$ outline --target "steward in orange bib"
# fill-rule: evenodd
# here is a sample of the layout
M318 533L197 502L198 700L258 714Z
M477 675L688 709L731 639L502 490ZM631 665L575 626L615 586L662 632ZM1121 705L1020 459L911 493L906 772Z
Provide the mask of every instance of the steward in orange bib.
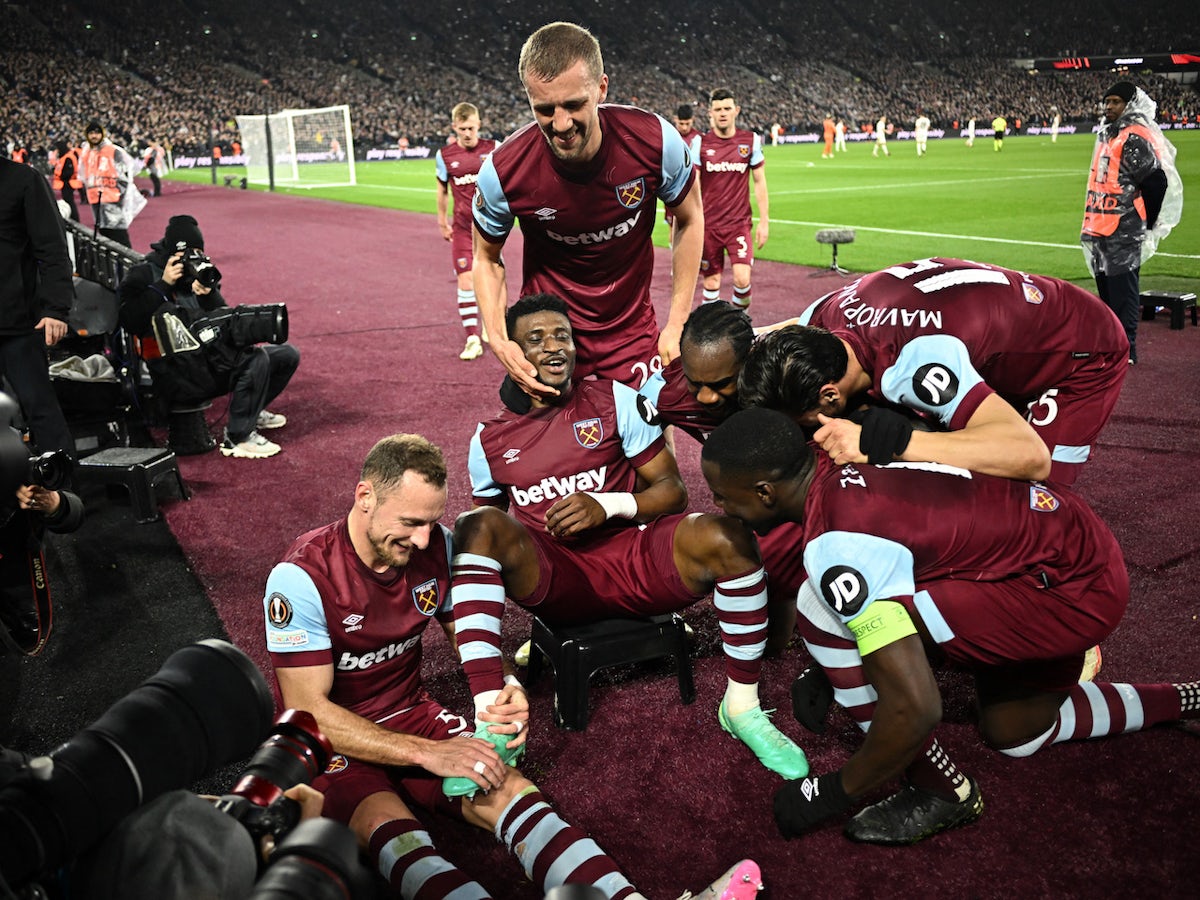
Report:
M1174 164L1175 150L1154 121L1156 105L1141 89L1124 80L1113 85L1103 97L1105 114L1100 126L1089 177L1081 237L1085 259L1096 281L1099 295L1120 319L1130 340L1130 364L1137 361L1135 338L1140 314L1139 272L1141 263L1153 255L1159 242L1178 222L1182 207L1182 185Z
M140 168L127 151L105 138L103 126L93 119L86 127L87 144L81 150L78 171L87 193L87 200L93 211L96 228L100 234L128 247L132 247L128 232L128 225L145 204L145 199L133 183L133 176Z
M79 216L75 201L75 195L78 190L83 197L83 183L79 176L79 151L77 147L70 146L64 141L60 141L55 145L58 156L52 176L52 188L60 193L62 199L70 207L70 218L75 221L79 221Z

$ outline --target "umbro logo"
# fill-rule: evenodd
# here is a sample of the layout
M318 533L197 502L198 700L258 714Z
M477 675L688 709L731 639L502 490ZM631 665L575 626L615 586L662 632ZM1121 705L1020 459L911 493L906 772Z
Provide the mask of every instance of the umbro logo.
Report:
M502 455L508 465L517 462L521 451L519 448L511 448Z
M541 221L549 221L554 219L557 213L557 209L547 207L543 207L533 212Z
M451 169L452 168L456 168L460 166L460 162L456 160L450 164Z
M342 620L342 624L346 627L346 632L361 630L363 621L365 617L360 614L355 613L346 617Z

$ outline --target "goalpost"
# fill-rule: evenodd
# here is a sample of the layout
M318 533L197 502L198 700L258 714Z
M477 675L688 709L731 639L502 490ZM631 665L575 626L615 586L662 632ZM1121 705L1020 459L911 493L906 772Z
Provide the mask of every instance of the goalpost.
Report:
M311 188L356 185L356 175L349 106L341 105L316 109L288 109L269 115L240 115L236 117L246 161L248 182L269 185L273 168L274 184L288 187ZM268 128L270 150L268 154Z

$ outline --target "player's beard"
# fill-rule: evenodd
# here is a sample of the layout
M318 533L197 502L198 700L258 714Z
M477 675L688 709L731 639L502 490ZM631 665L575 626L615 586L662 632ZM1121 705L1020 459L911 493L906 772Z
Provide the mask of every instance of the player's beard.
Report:
M556 133L552 127L543 129L543 133L553 154L562 162L580 164L586 162L581 156L585 151L588 141L589 132L588 128L575 122L572 134L575 141L570 149L565 149L557 143Z
M385 534L381 535L374 531L373 522L369 522L366 534L377 563L397 568L402 568L409 563L414 547L411 543L406 546L399 545Z

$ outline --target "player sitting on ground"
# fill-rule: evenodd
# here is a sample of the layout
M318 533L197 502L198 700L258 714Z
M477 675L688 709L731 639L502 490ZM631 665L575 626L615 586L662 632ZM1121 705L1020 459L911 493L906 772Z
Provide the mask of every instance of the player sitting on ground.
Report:
M507 410L480 425L470 445L469 464L475 502L484 505L461 516L456 524L452 593L460 651L475 699L478 722L477 735L496 741L503 758L513 759L506 734L491 734L483 714L505 684L499 640L506 596L552 625L661 614L686 608L712 592L722 632L728 685L717 714L722 727L746 743L766 766L788 778L802 778L808 768L803 752L774 726L759 705L758 684L767 626L766 578L752 534L743 525L725 517L684 513L686 490L659 426L650 424L634 390L606 379L572 382L576 350L564 301L548 294L525 297L508 310L507 328L542 381L560 394L534 399L534 408L522 416ZM475 783L456 780L447 790L470 793Z

